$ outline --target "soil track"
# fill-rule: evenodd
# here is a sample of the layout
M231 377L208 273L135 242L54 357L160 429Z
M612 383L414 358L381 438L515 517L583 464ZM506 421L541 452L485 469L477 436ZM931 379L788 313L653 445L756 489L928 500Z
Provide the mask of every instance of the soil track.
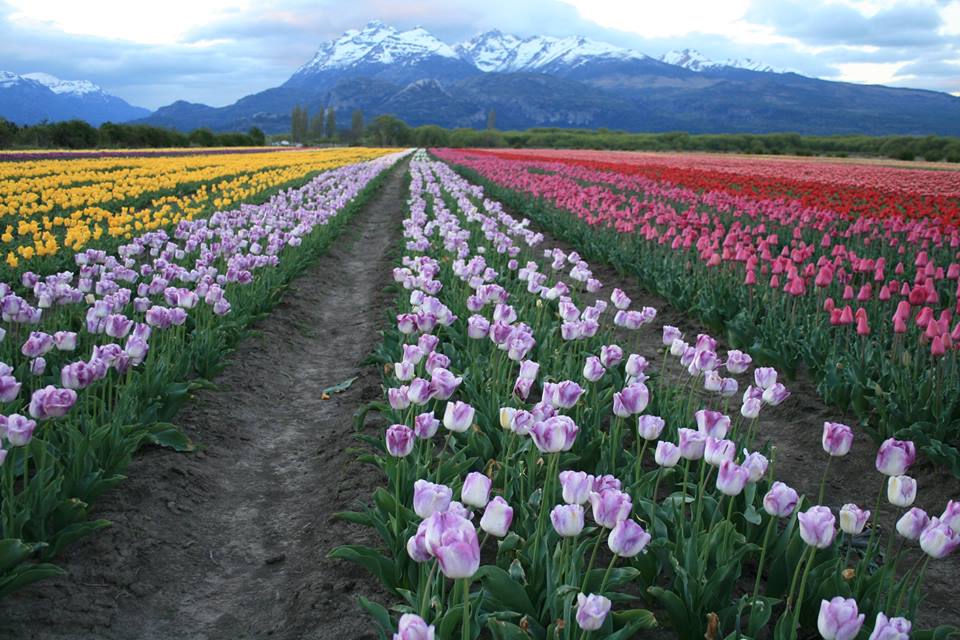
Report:
M278 307L254 328L261 334L243 342L216 383L220 390L200 393L176 419L203 449L191 456L153 448L139 455L129 469L129 479L102 500L95 515L114 521L114 526L69 550L64 562L69 576L36 585L5 600L0 611L0 638L50 640L98 638L121 639L372 638L371 621L356 605L357 595L379 595L378 583L353 565L325 558L332 547L345 541L375 543L362 528L331 520L331 514L368 500L380 478L368 468L359 469L349 448L355 445L352 413L363 403L381 396L378 372L357 365L377 343L392 265L389 253L398 244L405 162L317 264L294 281ZM346 392L321 400L321 390L355 376L360 376Z

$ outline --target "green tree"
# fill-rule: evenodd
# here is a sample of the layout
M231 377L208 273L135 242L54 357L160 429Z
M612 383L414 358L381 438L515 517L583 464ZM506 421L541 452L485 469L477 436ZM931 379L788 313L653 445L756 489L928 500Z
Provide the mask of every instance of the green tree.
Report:
M332 140L336 140L337 136L338 136L336 124L336 116L334 108L331 106L327 108L326 119L326 124L325 129L326 137Z
M296 143L301 143L305 141L308 134L309 122L309 115L306 108L296 105L291 115L291 140Z
M353 142L357 142L363 137L364 131L364 118L362 110L356 109L352 112L351 119L351 127L350 131L351 135L351 139Z
M251 127L248 131L247 135L250 137L253 142L254 146L261 146L265 145L266 141L266 137L264 133L260 128L256 127Z
M382 115L377 117L368 129L369 136L375 145L384 147L389 146L407 146L412 139L411 130L403 121L393 116L387 115Z
M309 137L311 141L318 141L324 138L324 110L320 109L310 120Z
M492 108L487 111L486 129L491 130L496 129L496 110Z
M2 117L0 117L0 148L9 148L13 143L18 131L18 126L14 123L9 121Z
M210 129L200 128L201 129L196 129L189 134L189 141L192 146L207 147L212 147L217 145L217 138Z

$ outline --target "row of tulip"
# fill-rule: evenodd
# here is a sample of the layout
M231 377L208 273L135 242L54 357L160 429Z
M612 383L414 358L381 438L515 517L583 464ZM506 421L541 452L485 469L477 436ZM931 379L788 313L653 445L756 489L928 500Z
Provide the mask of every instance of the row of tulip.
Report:
M297 181L305 181L311 174L383 155L386 149L329 149L308 151L211 155L122 157L105 159L47 160L0 164L0 238L6 262L2 277L9 278L29 264L35 270L50 271L62 269L73 253L88 247L103 248L108 242L116 245L137 235L235 205Z
M16 290L0 283L2 322L0 329L0 499L0 596L61 570L50 562L65 545L106 525L106 520L89 520L89 505L96 497L120 481L133 453L146 442L188 451L193 445L169 420L192 391L207 386L247 324L275 303L279 288L331 242L400 154L394 154L322 173L302 187L279 193L266 203L217 212L205 219L180 222L175 229L150 231L120 246L115 254L89 249L75 255L75 270L40 276L26 272Z
M857 434L848 425L824 424L824 473L819 497L802 496L774 476L775 449L763 440L762 415L791 396L772 367L753 368L751 356L738 350L721 354L710 335L684 337L675 327L662 326L662 352L631 353L638 331L653 331L656 309L635 307L620 289L608 293L579 254L541 248L543 238L445 165L418 151L411 163L409 211L404 223L405 256L393 273L399 292L396 321L373 356L384 368L385 399L368 408L380 410L392 424L379 436L360 435L375 451L360 458L386 472L387 484L362 511L339 513L341 518L373 528L383 540L383 551L360 545L340 545L331 555L359 563L378 577L397 600L391 610L363 598L360 604L376 618L381 637L405 640L459 637L472 640L486 630L492 638L628 638L663 623L683 638L753 637L796 638L816 628L826 640L850 640L862 632L875 640L909 636L927 564L960 547L960 502L949 502L940 518L912 508L917 483L906 474L915 457L913 443L889 439L877 453L879 496L871 513L850 502L836 512L822 504L829 460L847 455ZM868 521L889 507L901 512L897 529L905 543L895 555L889 541L864 531ZM930 637L933 632L914 631L913 638Z
M960 400L954 390L960 385L960 323L955 315L960 311L960 226L944 226L943 219L864 215L854 220L830 210L805 208L799 202L730 195L721 191L699 192L630 174L556 161L516 159L445 150L438 155L469 169L471 175L496 184L496 195L512 207L525 212L589 254L637 275L644 285L723 333L730 343L791 374L802 364L811 372L825 401L856 411L877 441L892 436L916 440L927 455L960 475Z

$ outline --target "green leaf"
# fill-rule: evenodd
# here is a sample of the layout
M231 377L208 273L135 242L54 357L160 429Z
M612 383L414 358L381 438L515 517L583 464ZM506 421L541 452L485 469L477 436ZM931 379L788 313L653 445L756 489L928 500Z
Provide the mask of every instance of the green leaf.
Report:
M506 571L494 565L483 565L474 576L480 581L492 597L499 601L507 608L527 615L534 619L538 619L538 613L529 598L524 588L519 583L512 579Z
M34 545L27 544L18 539L4 539L0 541L0 573L6 572L24 560L38 548Z
M690 637L691 632L690 625L691 616L696 613L689 611L686 605L675 593L666 590L660 587L648 587L647 592L659 601L666 610L673 626L681 637Z
M490 618L487 622L487 628L489 629L494 640L528 640L532 637L528 633L518 626L509 622Z
M331 386L323 389L320 396L327 396L343 392L350 388L350 386L358 379L358 375Z
M395 592L397 585L396 571L397 567L396 563L374 549L360 545L342 545L332 550L328 557L347 560L357 563L379 578L388 589Z
M360 595L359 600L360 606L371 615L381 628L381 638L388 638L392 636L394 629L389 613L384 607L377 603L373 602Z
M144 435L144 441L153 444L169 448L179 452L191 452L196 449L190 439L175 425L168 422L158 422L148 427Z
M0 597L4 597L30 584L47 578L66 575L66 571L57 566L52 564L44 563L45 564L26 565L19 567L9 575L0 580Z

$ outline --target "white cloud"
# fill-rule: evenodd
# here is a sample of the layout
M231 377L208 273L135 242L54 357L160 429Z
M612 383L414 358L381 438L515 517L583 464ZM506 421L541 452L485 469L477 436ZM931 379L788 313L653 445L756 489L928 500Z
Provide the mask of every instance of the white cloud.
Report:
M66 33L148 44L166 44L179 41L190 29L247 10L249 3L232 0L164 0L160 3L128 0L9 0L8 5L14 10L8 15L11 21L25 26L38 25L50 26Z

